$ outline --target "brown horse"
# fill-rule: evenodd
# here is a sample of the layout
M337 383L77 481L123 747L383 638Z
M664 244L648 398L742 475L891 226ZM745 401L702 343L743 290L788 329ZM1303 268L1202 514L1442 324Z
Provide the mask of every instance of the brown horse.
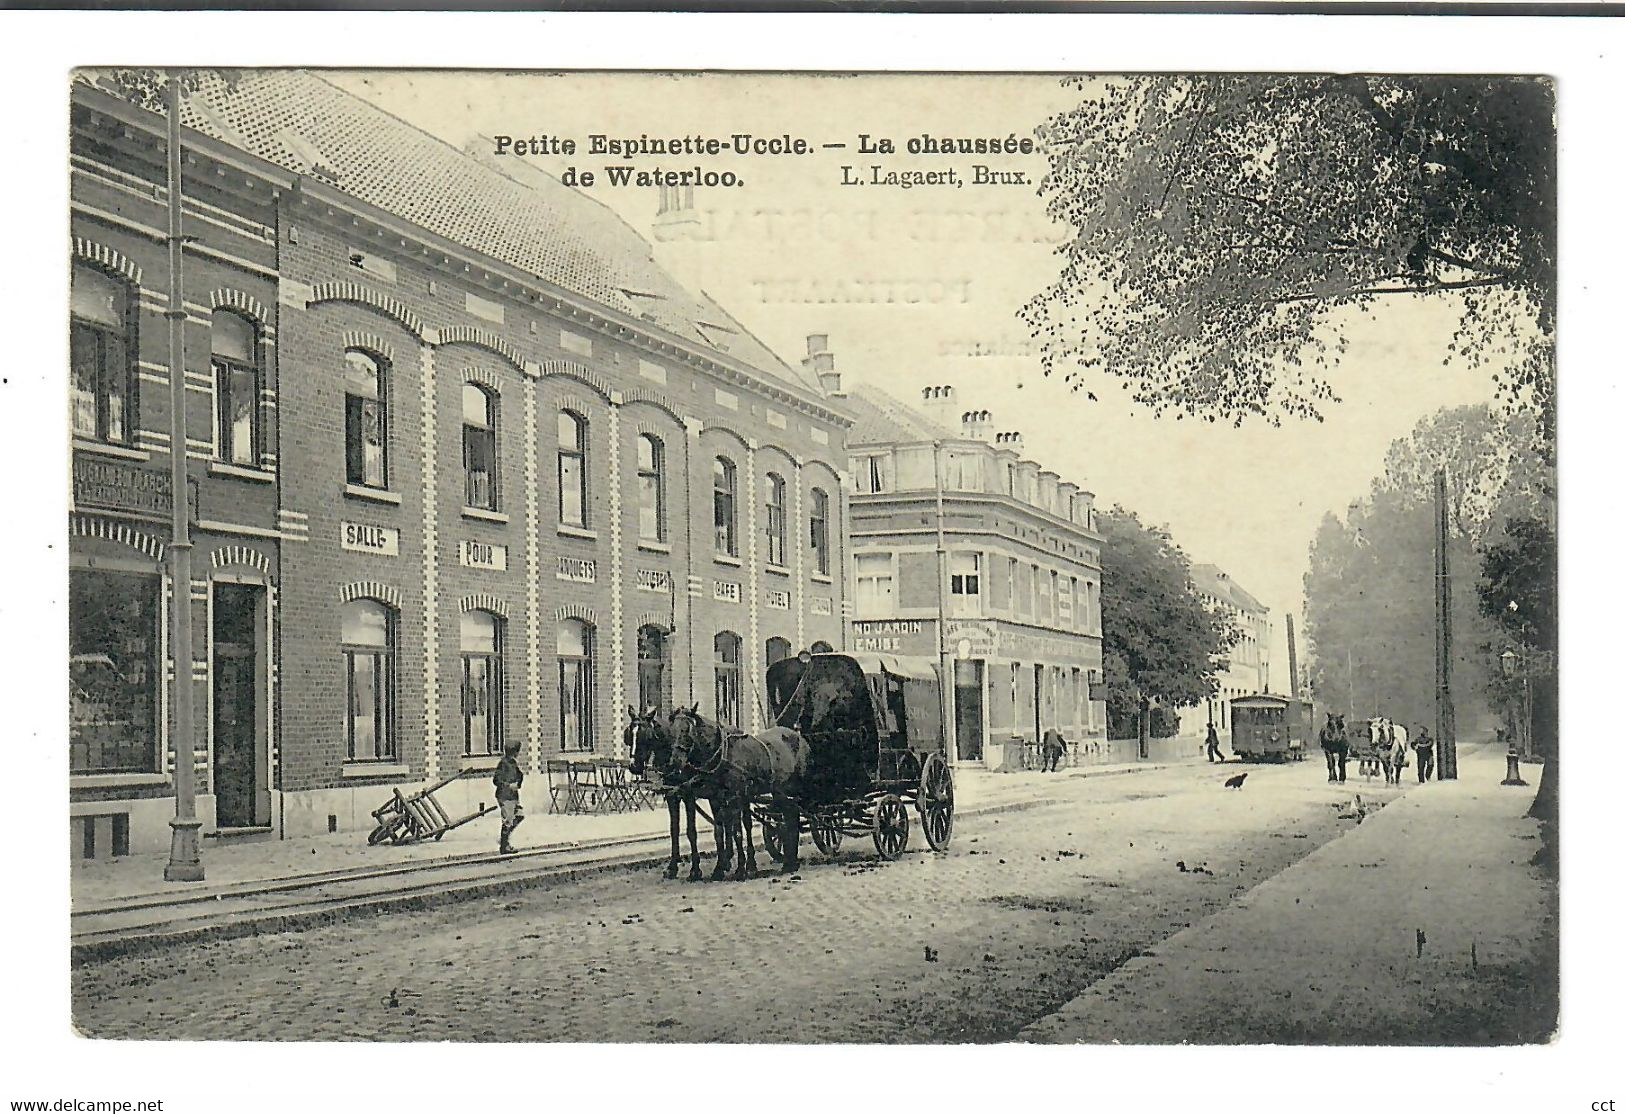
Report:
M789 793L806 771L807 756L804 738L789 728L772 727L756 735L730 730L699 715L697 705L677 709L671 715L673 758L692 771L703 788L696 791L712 800L719 832L737 860L734 877L741 880L756 873L750 806L754 799L766 793L773 798L784 845L783 869L786 874L799 868L799 812Z
M682 765L673 760L671 735L659 722L655 710L651 708L640 714L628 707L630 720L623 733L623 745L632 758L630 771L634 777L649 777L665 796L670 819L671 857L664 876L669 879L677 878L681 864L680 815L686 809L687 833L691 863L689 881L702 881L696 829L697 798ZM721 862L722 840L720 830L717 835L719 862Z

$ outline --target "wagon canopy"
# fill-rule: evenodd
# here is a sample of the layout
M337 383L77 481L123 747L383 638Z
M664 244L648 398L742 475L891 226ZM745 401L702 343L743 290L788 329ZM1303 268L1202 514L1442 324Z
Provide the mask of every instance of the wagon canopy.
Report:
M942 730L937 673L929 659L872 653L826 653L782 660L770 667L767 678L769 700L776 724L795 729L818 744L819 740L858 732L870 746L926 751L941 749Z

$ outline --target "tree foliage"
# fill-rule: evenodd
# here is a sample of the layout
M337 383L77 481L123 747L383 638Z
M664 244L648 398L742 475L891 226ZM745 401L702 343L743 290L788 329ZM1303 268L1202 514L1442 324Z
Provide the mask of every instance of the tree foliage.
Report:
M1170 708L1199 704L1214 691L1218 674L1226 665L1221 656L1234 643L1237 633L1228 619L1206 607L1191 583L1189 561L1164 530L1144 525L1133 512L1116 507L1097 518L1102 537L1102 608L1103 650L1109 719L1122 723L1146 713L1151 702Z
M1408 724L1435 722L1435 471L1446 470L1446 507L1450 528L1455 695L1459 723L1469 724L1487 713L1497 694L1500 646L1481 610L1476 586L1482 552L1506 531L1508 510L1537 517L1549 508L1550 476L1514 441L1523 419L1480 405L1439 411L1389 448L1384 473L1373 480L1369 497L1352 505L1343 519L1327 514L1312 545L1305 583L1306 625L1315 698L1324 707L1363 717L1380 714Z
M1555 256L1555 140L1552 85L1534 78L1258 75L1216 75L1115 78L1038 129L1051 165L1042 187L1052 217L1072 230L1057 279L1021 311L1042 349L1046 373L1063 372L1075 391L1116 375L1135 402L1156 411L1238 422L1253 414L1278 424L1283 415L1315 418L1337 397L1329 378L1357 315L1395 297L1446 298L1460 316L1450 355L1471 365L1505 368L1500 387L1511 405L1533 413L1543 443L1551 434Z

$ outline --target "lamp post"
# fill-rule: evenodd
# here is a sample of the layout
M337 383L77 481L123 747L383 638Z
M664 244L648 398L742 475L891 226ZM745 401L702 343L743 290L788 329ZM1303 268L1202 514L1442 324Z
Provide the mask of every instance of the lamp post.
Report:
M191 548L186 453L184 329L187 314L183 302L182 270L184 250L182 223L181 172L180 75L172 71L166 85L169 292L164 315L168 322L171 429L172 536L168 547L171 560L172 654L174 662L174 778L176 801L170 857L164 872L166 881L203 881L204 871L200 856L200 821L196 814L193 708L194 699L191 591Z
M1520 742L1516 736L1523 733L1526 737L1529 727L1529 672L1527 659L1509 647L1500 656L1502 675L1510 680L1522 673L1523 691L1523 721L1509 743L1506 756L1507 773L1501 784L1505 786L1526 786L1527 782L1520 777L1519 764Z

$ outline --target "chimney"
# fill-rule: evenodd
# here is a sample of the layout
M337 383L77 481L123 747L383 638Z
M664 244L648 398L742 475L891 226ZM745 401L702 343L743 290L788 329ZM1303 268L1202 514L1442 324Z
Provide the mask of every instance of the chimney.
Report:
M922 408L926 416L952 433L956 425L952 418L956 402L955 391L952 385L930 386L922 389Z
M828 334L810 334L806 338L807 355L801 362L804 368L816 374L821 388L827 396L844 397L841 387L841 376L835 367L833 353L828 349Z
M703 291L704 264L703 221L694 204L693 186L662 186L659 190L659 206L652 228L654 257L657 262L691 292Z
M987 442L992 440L992 424L990 411L984 409L964 412L961 417L961 428L965 437L980 441Z
M1007 431L997 433L994 438L994 442L999 448L1006 449L1020 454L1023 450L1023 441L1022 434L1018 431Z

